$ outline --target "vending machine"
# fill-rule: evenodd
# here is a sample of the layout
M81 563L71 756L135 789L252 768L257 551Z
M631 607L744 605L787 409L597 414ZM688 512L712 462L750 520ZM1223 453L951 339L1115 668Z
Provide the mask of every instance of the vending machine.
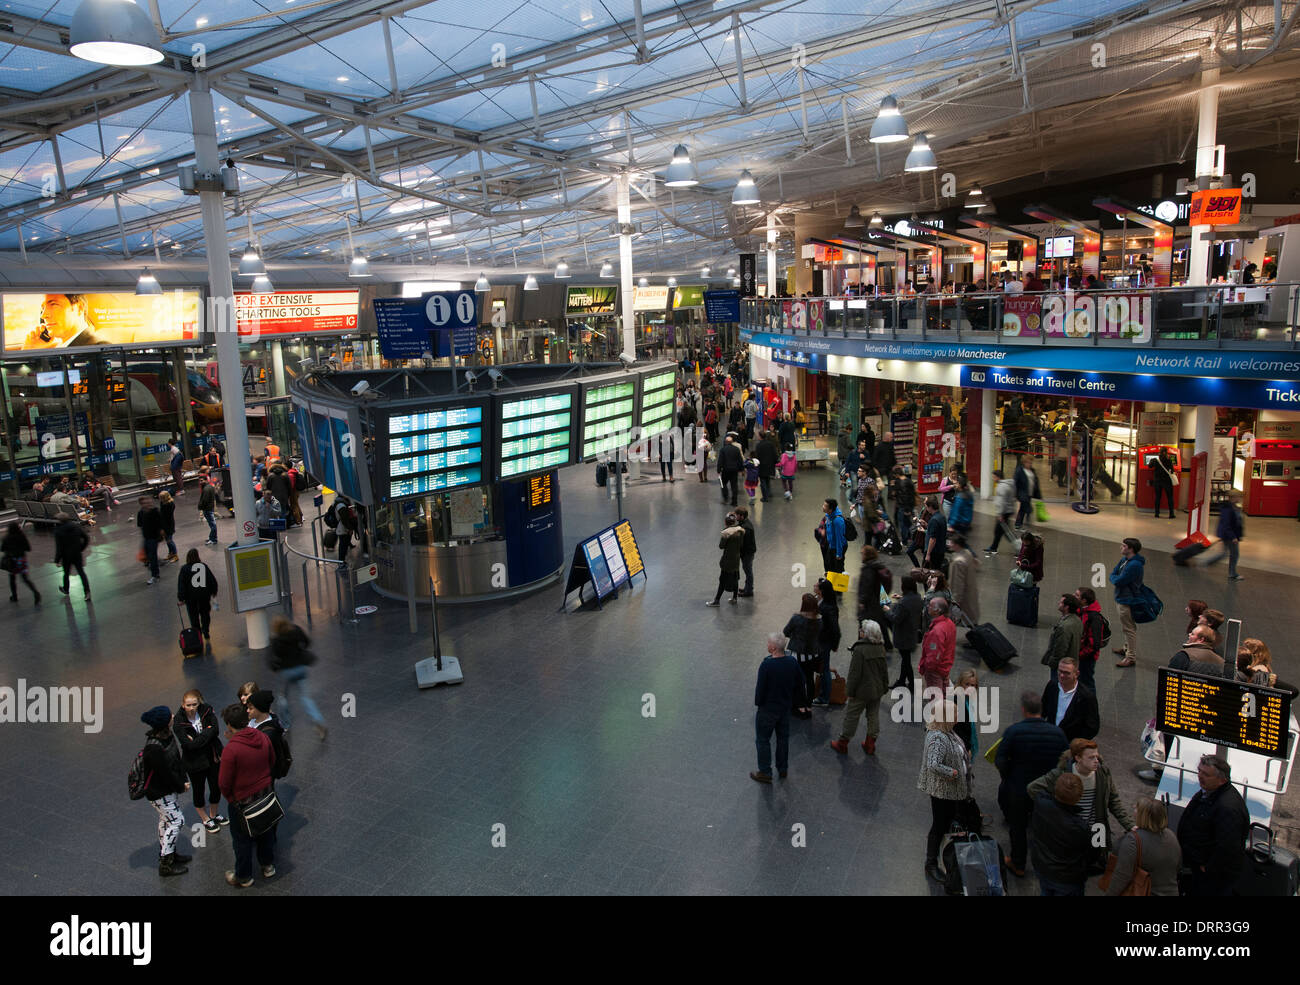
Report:
M1245 513L1254 516L1298 516L1300 512L1300 441L1256 439L1253 458L1237 458L1236 483L1243 495Z

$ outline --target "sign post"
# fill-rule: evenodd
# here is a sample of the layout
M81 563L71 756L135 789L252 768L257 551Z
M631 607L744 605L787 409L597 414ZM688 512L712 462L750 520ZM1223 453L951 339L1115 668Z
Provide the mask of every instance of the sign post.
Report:
M415 663L417 686L421 689L429 688L444 684L456 684L463 683L463 676L458 659L454 656L442 652L440 642L436 588L433 578L429 578L429 582L432 616L432 629L434 656Z

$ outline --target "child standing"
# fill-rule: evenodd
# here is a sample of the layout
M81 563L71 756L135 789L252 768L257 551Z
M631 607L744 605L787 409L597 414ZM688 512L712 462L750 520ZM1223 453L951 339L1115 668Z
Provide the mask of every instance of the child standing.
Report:
M784 498L788 501L792 500L793 487L798 464L794 446L786 445L779 461L782 485L784 490Z
M756 491L759 484L760 472L760 464L756 458L751 458L746 460L745 465L745 470L744 487L750 501L750 506L754 505Z

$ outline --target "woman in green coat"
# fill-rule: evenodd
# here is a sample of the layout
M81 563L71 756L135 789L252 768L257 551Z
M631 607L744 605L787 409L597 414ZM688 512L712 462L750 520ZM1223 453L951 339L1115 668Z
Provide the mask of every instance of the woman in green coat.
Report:
M888 690L887 665L881 627L876 621L868 619L861 622L858 640L851 649L851 663L846 683L847 703L839 738L829 744L840 754L847 754L849 740L856 732L860 716L865 712L867 723L867 736L861 745L867 755L875 755L875 739L879 733L879 702Z

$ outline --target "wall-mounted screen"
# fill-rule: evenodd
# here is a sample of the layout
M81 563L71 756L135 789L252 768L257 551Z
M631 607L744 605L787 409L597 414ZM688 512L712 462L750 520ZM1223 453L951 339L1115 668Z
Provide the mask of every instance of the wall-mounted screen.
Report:
M576 386L556 390L525 392L517 396L500 396L498 405L499 439L498 474L500 478L514 478L571 464L578 395Z
M636 416L637 377L629 376L609 383L584 384L581 447L581 457L586 460L629 443Z
M639 424L642 438L650 437L671 429L675 410L675 386L676 376L675 369L653 369L642 377L641 411Z
M408 413L391 413L380 420L377 438L376 472L381 502L426 495L445 490L482 483L484 476L483 461L486 401L485 397L474 402L447 403Z
M8 353L54 350L79 351L108 346L159 347L197 342L202 327L200 291L177 289L155 296L140 296L127 292L105 293L5 293L2 297L3 350Z

